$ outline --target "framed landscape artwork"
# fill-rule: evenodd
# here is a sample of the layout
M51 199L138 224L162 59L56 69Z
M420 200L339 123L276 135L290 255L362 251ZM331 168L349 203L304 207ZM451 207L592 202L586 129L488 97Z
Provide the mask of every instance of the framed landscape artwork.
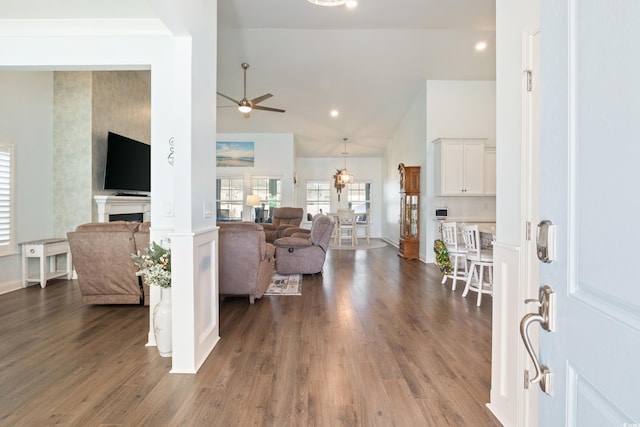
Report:
M254 167L254 142L235 142L216 142L216 167Z

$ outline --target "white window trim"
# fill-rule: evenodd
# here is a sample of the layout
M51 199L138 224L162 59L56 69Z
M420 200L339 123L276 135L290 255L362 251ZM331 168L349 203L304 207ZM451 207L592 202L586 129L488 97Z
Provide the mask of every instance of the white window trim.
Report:
M15 213L16 197L16 182L15 178L16 174L15 146L12 144L0 143L0 153L5 157L8 153L8 171L5 163L0 163L0 179L5 180L8 176L8 213L9 217L8 226L8 238L5 244L0 244L0 256L14 255L18 253L17 249L16 234L16 217Z

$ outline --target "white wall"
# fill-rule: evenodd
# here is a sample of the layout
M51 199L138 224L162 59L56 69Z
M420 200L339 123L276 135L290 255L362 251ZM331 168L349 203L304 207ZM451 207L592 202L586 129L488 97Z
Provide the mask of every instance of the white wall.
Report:
M254 167L216 167L216 177L242 177L244 181L244 195L250 194L251 188L251 176L266 176L279 177L281 181L281 206L295 206L294 185L294 138L292 133L217 133L216 142L232 142L237 141L254 142ZM251 212L249 207L243 205L243 220L251 221ZM211 160L215 166L215 157Z
M382 231L383 238L398 246L399 236L399 218L400 212L399 179L398 164L403 163L407 166L421 166L421 192L423 192L426 185L425 171L426 161L426 81L420 88L396 132L387 148L383 176L384 181L383 188L384 203ZM421 230L424 230L425 197L421 193L420 221ZM420 240L420 257L424 260L425 246L424 239Z
M26 241L48 237L53 237L53 161L53 72L24 72L0 71L0 141L16 145L16 216L21 219L17 223L16 238L18 242ZM0 257L0 293L20 287L21 267L19 255Z
M336 211L339 207L347 208L346 188L342 190L340 203L338 199L338 194L333 185L333 176L337 170L344 167L344 157L338 158L297 158L296 165L298 183L296 184L297 190L296 206L305 208L306 204L306 196L305 185L306 181L319 180L331 180L331 210ZM371 182L371 216L370 233L371 237L381 237L381 223L383 202L382 195L382 158L354 158L348 157L347 162L347 169L354 177L355 182ZM306 222L306 213L303 227Z

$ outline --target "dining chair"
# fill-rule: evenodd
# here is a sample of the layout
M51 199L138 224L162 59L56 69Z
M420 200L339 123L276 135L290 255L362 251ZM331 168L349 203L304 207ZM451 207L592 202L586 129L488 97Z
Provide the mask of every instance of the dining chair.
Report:
M448 278L452 279L451 291L456 290L456 284L458 279L466 280L468 275L467 260L467 248L462 244L458 244L458 228L456 222L443 222L441 225L441 231L442 239L446 246L453 269L452 274L444 274L441 284L444 284ZM464 271L459 271L459 266L462 261L464 267Z
M334 228L332 232L331 239L333 243L333 245L337 246L339 242L338 237L339 239L339 232L340 214L336 212L328 212L326 216L330 216L334 221Z
M350 240L351 246L355 246L357 244L356 233L356 214L352 211L348 212L339 212L338 233L337 237L338 241L338 245L342 245L342 240Z
M465 287L462 296L466 297L469 291L477 292L477 306L481 306L482 294L487 294L492 295L493 273L493 250L482 249L479 229L477 224L473 225L465 225L461 226L465 247L467 251L467 259L470 264ZM485 281L484 267L487 267L489 282ZM472 279L476 277L475 283Z
M357 228L365 228L365 236L367 244L370 244L370 227L371 209L368 209L366 213L358 213L356 219L356 243L358 243L357 238Z

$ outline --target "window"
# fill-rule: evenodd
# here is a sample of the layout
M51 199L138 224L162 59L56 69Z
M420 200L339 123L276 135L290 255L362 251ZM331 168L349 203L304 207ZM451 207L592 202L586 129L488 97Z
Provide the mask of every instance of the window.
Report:
M348 207L358 213L366 213L371 207L371 183L361 182L363 183L352 183L347 185L347 193Z
M281 201L281 182L280 178L262 177L252 177L251 186L251 194L258 195L260 198L262 206L256 208L256 222L266 222L270 223L273 215L273 208L280 207Z
M14 149L13 145L0 144L0 255L6 255L16 252L15 231L15 214L14 216L15 200L14 194L15 186L14 174L15 168L15 160L13 154Z
M216 186L217 194L216 206L217 218L218 221L242 221L243 199L243 178L218 178Z
M318 213L328 213L330 210L330 193L331 185L330 181L306 181L306 211L307 215L315 216Z

